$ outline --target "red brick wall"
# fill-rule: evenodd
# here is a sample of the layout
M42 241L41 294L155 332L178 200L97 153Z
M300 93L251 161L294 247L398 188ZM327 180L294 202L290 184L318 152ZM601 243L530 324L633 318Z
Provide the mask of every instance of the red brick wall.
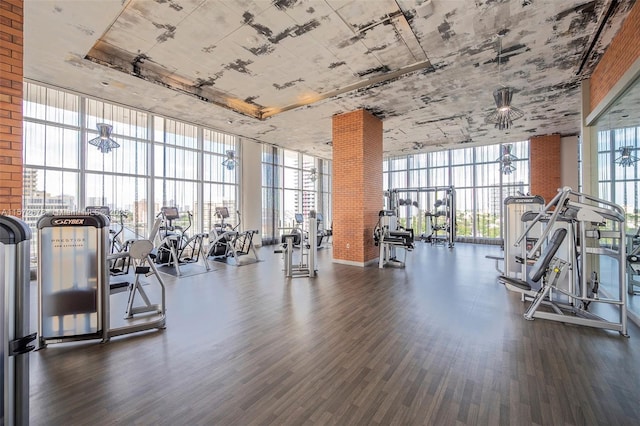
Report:
M0 0L0 214L5 213L21 217L22 199L22 106L23 84L23 0Z
M561 138L559 134L551 135L538 136L530 138L530 191L532 195L541 195L547 203L557 194L557 190L561 187Z
M373 230L377 222L379 211L383 206L382 139L382 121L362 109L333 117L333 255L334 259L363 263L378 257L378 250L373 243Z
M617 34L593 71L590 82L590 110L592 111L602 100L634 62L640 57L640 2L636 2Z

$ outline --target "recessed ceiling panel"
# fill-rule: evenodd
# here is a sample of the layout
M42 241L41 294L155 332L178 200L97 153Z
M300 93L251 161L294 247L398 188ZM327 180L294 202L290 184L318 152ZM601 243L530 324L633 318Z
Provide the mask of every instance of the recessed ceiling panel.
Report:
M223 3L205 0L197 4L189 2L187 8L176 2L158 7L149 1L133 0L125 9L117 20L87 56L97 62L178 91L192 94L200 99L260 118L268 111L270 115L334 96L338 91L369 84L369 80L416 64L416 54L408 47L395 21L406 22L395 1L355 2L345 5L336 13L324 2L273 1L270 8L258 2ZM330 40L313 34L319 30L333 35ZM420 57L427 67L426 55Z

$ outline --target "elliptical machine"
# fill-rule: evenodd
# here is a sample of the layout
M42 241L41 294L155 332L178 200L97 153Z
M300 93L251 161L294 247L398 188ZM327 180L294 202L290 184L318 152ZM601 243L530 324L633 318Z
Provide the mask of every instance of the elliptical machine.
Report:
M233 258L235 265L240 266L260 261L253 243L253 236L257 234L259 230L254 230L238 231L241 222L239 218L237 225L232 226L224 221L230 217L228 207L216 207L216 211L215 215L220 219L220 223L216 223L208 236L209 240L209 247L207 253L207 258L214 260L227 262L228 258ZM247 261L240 262L239 257L251 254ZM237 211L238 219L241 214Z
M112 227L112 212L109 206L87 206L84 210L88 213L98 213L102 214L108 218L110 223L109 232L109 253L114 254L123 253L128 251L130 244L136 239L130 240L123 239L125 229L124 220L128 215L126 211L122 210L118 210L113 213L119 215L119 226L116 230ZM109 269L111 276L128 274L131 263L131 258L126 256L110 258Z
M240 223L239 223L234 227L227 223L225 223L225 219L229 219L230 215L227 207L215 207L215 215L220 221L219 223L215 223L209 235L209 247L207 255L209 257L215 259L228 256L229 250L229 245L233 238Z
M174 221L179 219L180 217L177 207L168 207L164 206L158 216L162 221L159 234L160 242L158 246L155 261L158 264L170 266L174 266L177 276L181 276L180 264L197 263L202 258L206 271L210 271L210 267L205 257L201 255L204 238L208 235L205 233L197 233L189 238L187 232L192 225L192 213L188 211L188 226L184 229L178 225L174 225Z

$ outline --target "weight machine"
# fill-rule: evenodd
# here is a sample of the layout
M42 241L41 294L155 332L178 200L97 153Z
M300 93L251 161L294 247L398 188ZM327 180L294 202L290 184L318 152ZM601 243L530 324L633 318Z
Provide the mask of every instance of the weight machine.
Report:
M304 222L302 214L298 213L295 214L296 225L291 228L280 228L280 230L287 232L281 236L281 248L275 251L275 253L283 253L284 257L284 265L285 275L287 278L296 277L315 277L317 274L317 268L316 261L318 244L310 243L317 241L318 235L318 221L316 212L313 209L309 214L309 226L308 237L305 242ZM293 257L294 246L300 245L300 259L298 264L294 264Z
M455 188L451 186L432 187L402 188L394 189L384 192L388 199L388 210L396 211L396 216L400 218L401 208L406 208L407 217L411 218L411 211L413 207L420 209L421 200L426 200L426 204L422 205L433 206L432 209L421 210L417 217L417 226L422 240L434 244L441 244L453 248L455 244L456 234L456 215ZM406 228L416 229L409 219ZM417 198L413 201L410 197ZM423 227L423 217L425 222ZM421 233L424 228L425 232Z
M504 271L499 271L502 275L497 279L509 289L520 281L527 280L528 267L532 264L526 261L528 252L539 239L543 229L543 222L532 228L526 238L526 244L515 245L516 240L524 231L527 225L544 207L544 199L539 196L507 196L503 202L504 208L503 213L504 257L487 256L497 261L504 260ZM509 279L516 279L515 284L511 283ZM536 292L532 292L532 297Z
M414 247L414 236L413 229L402 229L398 227L395 211L391 210L381 210L379 213L379 218L374 230L374 244L380 248L379 259L379 269L385 266L404 267L406 263L406 255L407 251L412 251ZM397 259L396 253L397 249L403 249L405 258L401 261Z
M174 221L179 220L180 216L177 207L168 207L164 206L161 210L157 217L161 219L162 223L160 227L159 234L160 242L157 247L155 262L162 265L174 267L178 277L182 276L180 268L180 264L188 264L197 263L201 260L207 272L211 269L204 255L200 256L203 250L204 238L209 235L206 233L197 233L189 238L187 232L192 225L192 216L191 212L187 211L188 221L188 226L184 229L178 225L174 225Z
M543 281L538 291L532 292L531 284L524 278L513 278L506 276L499 278L512 289L523 293L531 302L523 317L528 320L540 318L573 324L613 330L627 337L625 228L624 210L616 204L565 187L529 222L523 233L513 242L516 248L533 235L526 253L525 262L535 262L527 277L534 282ZM603 256L615 260L614 270L617 276L617 289L605 297L600 294L600 281L598 272L594 269ZM605 318L604 305L612 306L618 310L618 319ZM542 306L551 308L543 311ZM538 234L541 224L543 229Z
M127 250L109 255L108 258L119 257L127 257L127 264L133 264L135 276L133 282L127 283L129 291L127 305L124 318L130 320L141 314L159 314L160 316L153 322L154 326L150 327L148 323L137 326L140 330L152 328L164 328L165 324L165 297L164 284L153 263L155 252L154 246L152 242L155 238L162 223L162 219L156 218L148 239L144 240L129 240L127 246ZM142 275L146 276L155 275L162 287L161 300L160 304L152 304L140 280ZM109 335L111 336L127 333L134 327L129 326L123 328L110 330ZM144 304L134 306L136 295L139 295ZM112 290L114 286L109 286Z
M294 226L291 228L279 228L282 229L288 229L289 233L293 235L294 239L293 246L298 248L303 241L306 245L310 245L312 240L308 234L304 229L304 216L300 213L295 213L294 218ZM317 232L315 240L317 248L322 248L322 244L326 235L328 238L328 233L324 228L324 219L322 213L316 211Z
M240 219L234 228L224 220L230 217L229 212L227 207L215 207L216 215L221 221L215 224L208 236L209 240L209 245L207 257L216 260L227 261L227 259L232 258L236 266L242 266L260 261L253 243L253 238L259 231L255 230L238 231L241 222ZM251 254L251 256L244 258L240 262L240 256L245 256ZM240 217L239 211L237 214Z
M38 325L39 347L44 348L49 343L95 339L107 342L112 337L150 329L162 329L166 326L165 303L165 285L153 262L153 244L151 239L132 241L127 252L109 254L109 219L104 215L91 213L82 215L61 215L47 214L38 219ZM135 279L129 286L129 298L124 318L129 320L123 327L111 328L111 289L109 283L109 261L115 258L130 257L134 267ZM152 305L139 280L142 275L155 277L160 289L160 303ZM158 231L162 220L157 219L152 230L152 238ZM137 295L143 298L144 306L133 307ZM138 314L145 314L141 319Z

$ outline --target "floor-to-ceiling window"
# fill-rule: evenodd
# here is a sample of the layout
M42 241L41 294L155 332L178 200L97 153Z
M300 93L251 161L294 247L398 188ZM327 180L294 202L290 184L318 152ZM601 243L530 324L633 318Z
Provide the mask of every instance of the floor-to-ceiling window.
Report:
M495 243L499 243L501 236L502 202L506 196L529 192L528 142L509 143L511 155L517 158L511 162L513 167L508 175L502 172L499 160L504 144L473 147L410 155L386 159L383 164L384 182L384 190L403 188L445 188L451 186L455 187L457 237L462 240ZM434 203L442 202L443 192L424 193L413 195L418 206L412 205L399 210L400 223L412 226L420 234L429 231L424 228L428 222L422 219L426 212L437 209Z
M238 168L223 165L228 151L239 152L239 145L237 137L178 120L157 116L130 108L27 82L24 86L24 165L23 218L35 229L36 219L46 212L75 212L84 210L88 206L108 206L112 212L112 222L120 222L120 217L131 234L147 235L150 223L163 206L176 206L181 212L181 225L185 225L189 219L187 212L191 213L193 222L191 232L208 231L215 220L213 207L226 206L233 215L229 220L236 221L238 181ZM98 127L103 122L113 127L109 137L119 145L106 153L87 142L99 136Z
M24 118L23 129L24 150L23 159L24 187L23 218L34 230L38 218L47 211L76 211L79 205L80 187L81 150L80 149L81 131L80 96L53 89L25 83L24 91L23 114Z
M237 193L238 189L235 162L225 162L228 158L227 152L233 152L234 158L238 158L237 153L237 137L204 128L203 141L204 160L202 177L203 183L203 214L204 230L213 229L213 224L222 220L215 216L215 207L227 207L230 217L224 221L235 225L242 219L237 216Z
M154 131L154 211L159 211L163 207L177 207L179 211L188 214L182 216L178 224L184 228L188 225L188 215L198 214L195 210L198 197L199 152L197 133L197 127L186 123L160 117L153 117ZM192 219L197 222L198 216Z
M262 150L262 236L263 244L274 244L280 233L278 229L282 225L280 220L282 209L282 168L280 164L280 150L274 146L268 145L263 145Z
M319 165L318 169L319 173L318 180L318 203L317 207L318 211L322 213L324 221L321 225L324 231L332 230L333 225L332 208L332 186L331 165L331 161L322 159L318 160Z
M112 220L119 221L135 233L145 235L148 223L146 200L147 196L149 169L148 160L150 149L148 129L148 114L97 100L87 99L83 102L86 106L84 115L85 119L84 127L86 134L82 140L91 140L98 136L97 123L107 123L113 126L111 136L120 146L107 153L103 153L94 146L86 146L86 166L84 172L84 206L109 206L113 211ZM78 149L82 151L82 142Z
M320 159L293 151L265 145L263 146L262 165L263 213L262 217L263 229L263 244L269 244L277 242L283 228L290 228L296 226L295 215L301 213L305 221L303 226L308 226L308 215L313 210L322 213L324 221L321 225L324 230L331 226L331 165L329 161Z
M626 212L626 225L628 233L635 233L639 226L639 201L638 193L640 186L640 172L636 161L631 161L624 163L620 161L623 149L627 150L624 155L631 159L639 158L638 146L640 141L640 127L629 127L598 131L598 166L599 197L611 201L623 207Z
M636 236L640 227L640 161L640 111L637 107L637 101L640 97L640 80L636 80L593 124L598 130L597 147L598 197L616 203L624 209L626 222L627 252L638 252L640 244L639 240ZM630 316L638 323L640 316L640 268L636 262L624 265L627 271L627 299ZM599 270L602 288L615 296L619 283L615 260L606 258L601 260Z

